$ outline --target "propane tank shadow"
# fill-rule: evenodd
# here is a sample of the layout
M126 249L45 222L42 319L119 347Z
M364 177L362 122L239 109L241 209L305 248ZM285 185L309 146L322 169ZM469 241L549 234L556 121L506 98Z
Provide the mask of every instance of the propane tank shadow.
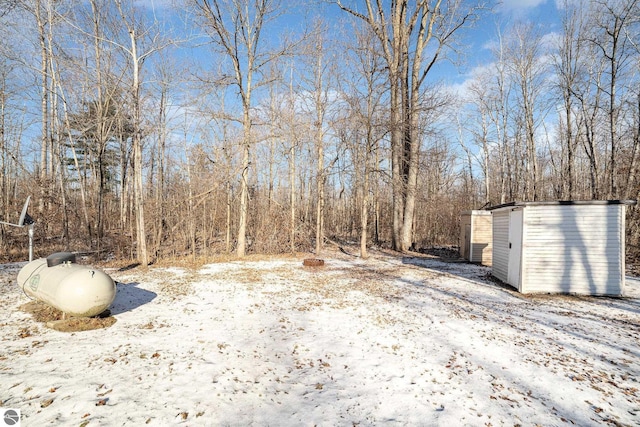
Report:
M115 315L134 310L152 301L157 295L156 293L140 288L138 282L124 283L120 282L116 282L117 290L116 296L110 308L111 314Z

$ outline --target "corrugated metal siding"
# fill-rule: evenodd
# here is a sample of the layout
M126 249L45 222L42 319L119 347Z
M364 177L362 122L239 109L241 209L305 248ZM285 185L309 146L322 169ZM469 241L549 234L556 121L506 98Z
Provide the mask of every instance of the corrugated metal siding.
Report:
M522 292L570 293L600 295L620 295L623 291L624 256L621 252L624 229L624 205L581 205L563 206L551 205L549 206L526 206L524 218Z
M492 275L506 283L508 280L508 263L509 249L508 245L509 225L509 208L501 211L494 211L492 221Z
M488 266L492 266L492 242L493 238L492 233L492 215L478 214L474 216L471 241L472 249L471 261L481 263Z

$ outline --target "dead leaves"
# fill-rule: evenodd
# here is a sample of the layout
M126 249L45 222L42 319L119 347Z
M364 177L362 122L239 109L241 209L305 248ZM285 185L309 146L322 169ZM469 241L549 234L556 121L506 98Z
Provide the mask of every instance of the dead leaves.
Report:
M42 408L46 408L52 404L54 402L55 398L48 398L50 399L45 399L40 402L40 407Z
M98 400L96 401L95 406L104 406L108 404L109 398L105 396L111 393L113 390L111 387L110 389L97 393ZM96 390L97 391L101 390L106 388L105 384L100 384ZM88 413L87 416L89 415Z
M95 406L105 406L107 403L109 399L107 398L102 398L104 399L99 399L95 404Z
M154 328L154 324L152 322L148 322L148 323L138 326L141 329L152 329Z
M18 335L18 337L21 338L27 338L32 336L34 334L32 333L37 333L37 328L36 331L32 332L31 328L27 327L23 327L19 330Z

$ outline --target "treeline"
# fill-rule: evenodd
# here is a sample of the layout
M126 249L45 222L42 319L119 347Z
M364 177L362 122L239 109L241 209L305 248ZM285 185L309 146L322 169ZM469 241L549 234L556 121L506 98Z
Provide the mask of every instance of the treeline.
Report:
M482 1L397 1L390 5L367 0L292 5L274 0L186 0L174 4L125 0L0 0L0 220L14 222L28 194L33 197L29 213L35 220L36 256L59 250L84 251L147 263L170 257L208 258L221 253L274 253L323 250L328 241L354 241L364 257L372 244L403 250L457 242L459 212L515 200L636 199L638 192L638 151L640 140L640 7L637 0L564 2L554 32L530 22L496 26L490 58L460 86L447 86L441 70L469 52L468 30L481 25L493 27L497 12ZM0 254L7 259L23 259L27 249L25 231L0 225ZM638 242L640 224L633 209L628 222L630 243ZM331 21L318 18L330 13Z

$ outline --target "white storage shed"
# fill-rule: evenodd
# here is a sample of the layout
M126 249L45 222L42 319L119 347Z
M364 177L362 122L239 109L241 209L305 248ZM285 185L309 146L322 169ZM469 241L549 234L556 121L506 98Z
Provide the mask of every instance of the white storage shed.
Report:
M492 264L492 215L490 211L482 210L471 210L462 213L460 219L460 239L459 243L460 251L460 255L465 259L471 262L478 263L489 266Z
M589 295L623 295L625 283L625 207L637 203L632 201L604 201L515 202L490 208L493 214L493 242L492 273L495 277L512 286L522 293L559 293Z

